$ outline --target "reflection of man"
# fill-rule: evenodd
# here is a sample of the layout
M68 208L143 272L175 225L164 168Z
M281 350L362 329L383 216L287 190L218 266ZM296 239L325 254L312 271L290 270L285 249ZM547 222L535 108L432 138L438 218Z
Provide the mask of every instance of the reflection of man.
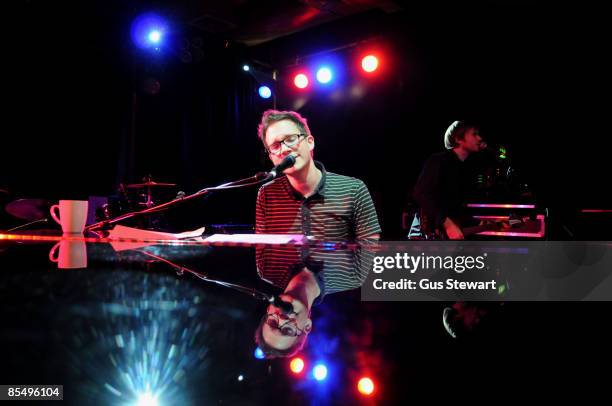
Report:
M255 341L268 358L291 356L302 349L313 326L311 315L312 306L321 303L325 295L360 287L366 278L372 266L373 253L365 241L362 246L353 249L331 250L324 246L316 247L302 246L268 247L257 249L257 268L260 278L284 290L279 299L292 304L293 312L286 314L274 304L269 305L255 334Z
M274 305L269 305L255 333L255 340L259 348L263 351L267 358L284 357L293 355L302 349L312 328L312 321L310 317L311 309L315 301L322 296L321 286L313 272L304 267L293 276L284 291L279 297L284 301L292 304L293 312L286 314L279 308Z
M365 184L359 179L327 172L322 164L313 160L315 141L306 121L298 112L269 110L264 113L258 129L258 135L273 164L277 165L290 153L295 157L295 165L284 171L285 175L261 187L258 194L256 208L256 233L287 234L303 234L311 240L332 241L378 240L381 232L373 202ZM322 280L311 266L303 266L293 273L281 298L293 305L294 313L285 315L276 306L270 305L255 336L259 346L269 356L287 356L299 351L304 344L306 337L312 326L309 316L311 306L325 291ZM333 272L344 272L344 268L340 267ZM309 254L302 253L299 257L303 258Z
M465 239L461 228L470 225L474 225L473 219L466 214L464 208L468 179L465 161L471 155L483 149L485 145L476 126L463 121L455 121L447 130L444 137L444 141L447 151L435 154L428 159L425 164L413 192L413 196L422 213L416 217L410 232L411 237L422 237L424 232L428 234L440 230L444 232L449 239L456 240Z

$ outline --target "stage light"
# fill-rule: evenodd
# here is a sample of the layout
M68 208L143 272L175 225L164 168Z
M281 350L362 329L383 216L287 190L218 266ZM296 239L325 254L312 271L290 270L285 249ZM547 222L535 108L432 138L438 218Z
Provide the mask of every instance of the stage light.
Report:
M305 364L303 360L304 359L302 359L298 357L291 360L290 365L290 369L293 373L297 374L301 373L304 369Z
M154 30L150 32L148 36L149 41L153 43L159 43L160 39L161 39L161 35L160 31L156 30Z
M158 50L162 44L165 34L170 31L168 24L163 18L156 14L152 13L146 13L137 17L132 24L131 29L131 37L134 43L140 48L152 48Z
M242 374L238 376L237 379L240 383L241 382L244 380L244 376Z
M243 71L247 72L250 71L250 66L248 64L244 64L242 67Z
M329 83L332 79L333 77L333 73L330 68L327 67L323 67L317 70L316 77L317 79L320 83L325 84Z
M366 395L370 395L373 393L374 389L374 384L372 380L368 377L362 377L358 382L358 390L361 394Z
M301 89L305 89L308 85L309 84L309 80L307 76L305 74L301 73L295 76L294 80L294 84L297 88Z
M254 357L257 359L264 359L265 357L265 356L262 350L258 347L257 347L254 352Z
M313 376L317 381L321 381L326 379L328 371L326 366L323 364L317 364L313 369Z
M368 55L363 58L362 57L361 65L362 69L366 72L371 73L377 70L377 69L379 65L379 61L377 57L373 55Z
M264 85L259 87L258 92L261 98L267 99L271 97L272 93L271 89L267 86Z
M150 392L146 392L139 395L138 400L135 406L159 406L159 403L157 399L157 396L152 395Z

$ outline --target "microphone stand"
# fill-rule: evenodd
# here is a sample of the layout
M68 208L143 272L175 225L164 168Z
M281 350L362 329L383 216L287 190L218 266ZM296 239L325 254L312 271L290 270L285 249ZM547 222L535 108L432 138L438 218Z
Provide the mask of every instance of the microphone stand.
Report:
M36 223L43 222L47 222L48 220L47 218L43 218L43 219L32 221L25 224L20 225L7 230L6 231L6 232L10 232L26 227Z
M268 173L260 172L251 177L223 184L215 187L205 188L197 192L187 196L183 196L164 203L147 208L142 210L130 212L111 219L101 221L85 227L85 231L90 231L95 232L95 230L106 228L123 220L135 217L140 215L147 214L164 210L180 202L187 201L206 194L212 191L237 188L255 185L267 180L269 177Z
M258 300L261 300L269 303L273 303L278 306L279 301L291 307L291 312L294 312L291 303L283 302L277 297L255 289L232 283L211 278L201 273L175 263L162 257L143 250L137 250L140 252L148 256L167 264L176 269L176 271L179 276L186 272L191 274L201 280L236 290L246 294Z

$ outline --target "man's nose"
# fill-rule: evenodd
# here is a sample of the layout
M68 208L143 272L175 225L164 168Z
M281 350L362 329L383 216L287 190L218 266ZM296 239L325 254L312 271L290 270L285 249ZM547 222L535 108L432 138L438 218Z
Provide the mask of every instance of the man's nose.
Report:
M291 148L287 146L283 143L281 143L281 150L280 154L283 158L284 157L288 155L292 152L293 152Z

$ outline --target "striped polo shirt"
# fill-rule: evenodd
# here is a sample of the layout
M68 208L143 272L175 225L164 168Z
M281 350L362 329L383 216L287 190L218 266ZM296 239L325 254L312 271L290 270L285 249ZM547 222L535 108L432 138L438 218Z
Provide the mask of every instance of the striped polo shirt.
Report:
M368 189L362 181L355 178L328 172L320 162L315 161L316 167L322 171L322 177L314 193L306 198L294 189L285 175L262 186L259 191L256 204L256 233L277 234L302 234L321 241L352 241L364 239L381 232L376 211Z
M305 268L313 272L321 292L313 304L316 305L322 303L324 297L328 294L354 289L361 287L373 265L374 252L367 244L354 249L337 249L331 250L323 248L307 248L303 246L269 246L257 248L256 253L258 274L261 279L283 290L295 275Z

